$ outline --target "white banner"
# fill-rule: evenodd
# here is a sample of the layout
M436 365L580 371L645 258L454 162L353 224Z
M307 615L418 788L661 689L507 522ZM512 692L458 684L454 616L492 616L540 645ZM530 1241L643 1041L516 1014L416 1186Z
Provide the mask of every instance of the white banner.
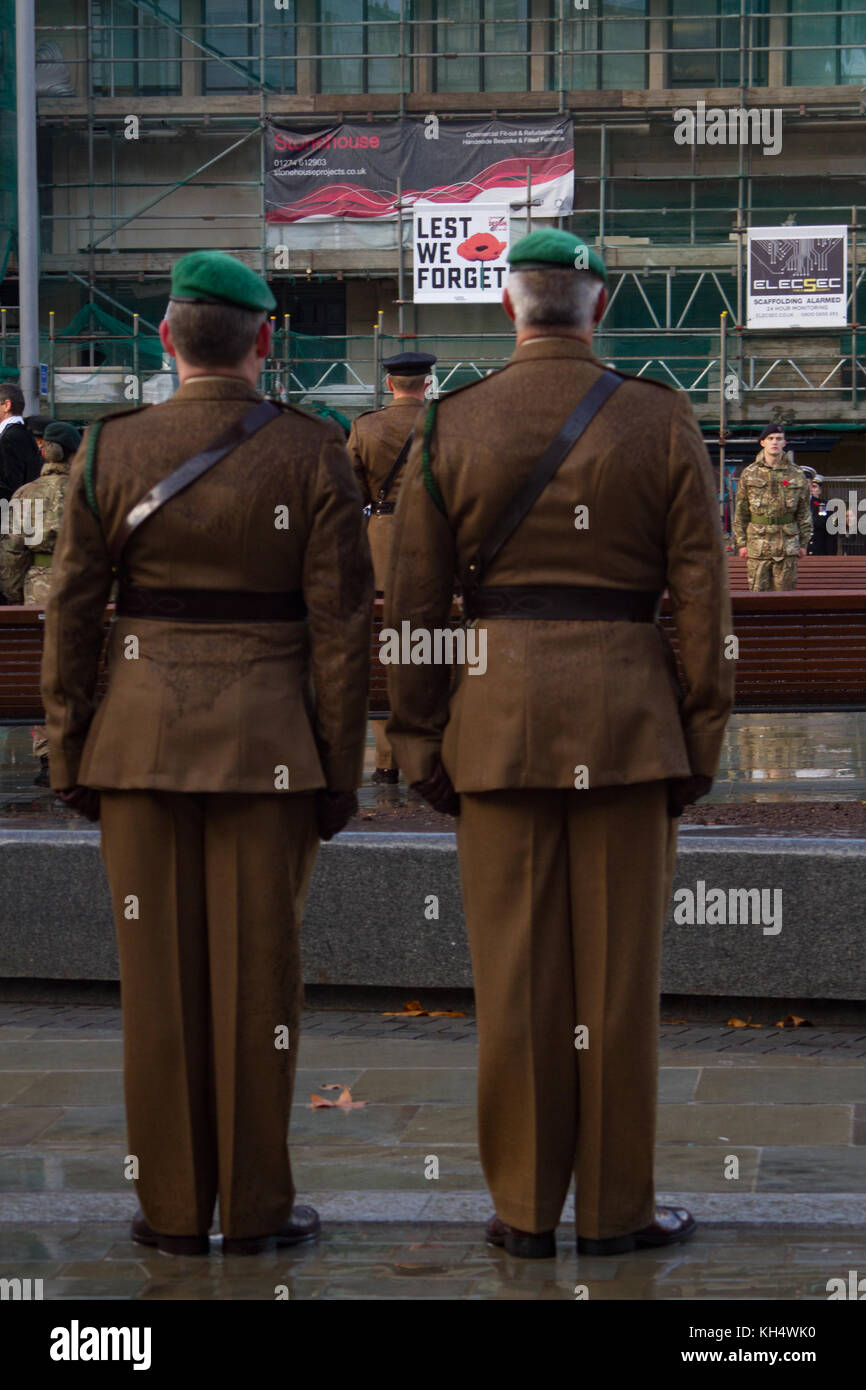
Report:
M773 328L844 327L847 322L847 228L843 226L769 227L748 230L747 261L747 328Z
M506 259L509 247L509 210L507 206L430 203L415 203L413 235L414 262L413 275L413 298L416 303L439 304L501 302L508 268Z

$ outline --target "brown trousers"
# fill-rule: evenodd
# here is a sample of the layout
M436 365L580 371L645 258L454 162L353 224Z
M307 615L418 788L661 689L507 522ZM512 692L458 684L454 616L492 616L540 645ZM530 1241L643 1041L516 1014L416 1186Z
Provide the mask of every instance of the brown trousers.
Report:
M101 794L102 852L111 891L120 960L123 1020L125 1090L129 1152L138 1158L137 1192L146 1219L155 1230L172 1235L203 1234L209 1230L218 1193L222 1234L231 1237L258 1236L275 1230L289 1218L295 1197L287 1141L295 1072L302 987L299 940L303 903L318 847L312 794L199 794L111 790Z
M674 868L677 822L667 815L667 783L581 790L510 790L462 795L457 830L461 880L473 964L479 1039L479 1138L482 1166L500 1219L525 1231L544 1231L557 1226L572 1175L577 1177L577 1230L582 1237L601 1238L633 1232L653 1221L661 936ZM588 1028L588 1046L577 1048L579 1026Z

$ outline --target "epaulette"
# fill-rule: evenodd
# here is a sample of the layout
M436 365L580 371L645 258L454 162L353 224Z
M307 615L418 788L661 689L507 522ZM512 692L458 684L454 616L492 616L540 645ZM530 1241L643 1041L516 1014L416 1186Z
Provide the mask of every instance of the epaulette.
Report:
M670 391L675 392L680 389L673 386L669 383L653 378L632 373L625 372L616 367L610 368L626 380L632 380L658 387Z
M266 397L270 404L275 406L285 413L292 413L306 420L313 421L321 425L332 425L340 428L339 423L335 420L308 408L278 399Z
M468 390L470 390L484 384L494 376L498 376L500 371L506 370L504 365L503 367L482 377L449 390L441 391L438 397L439 403L450 399Z
M103 426L116 418L126 417L141 413L152 408L152 403L119 411L105 412L92 421L87 432L84 471L84 480L85 494L88 506L95 518L99 521L100 515L95 490L96 449L99 436Z
M150 402L135 406L126 409L117 411L106 411L101 414L94 417L93 423L102 425L109 422L114 419L130 416L152 409L154 403Z

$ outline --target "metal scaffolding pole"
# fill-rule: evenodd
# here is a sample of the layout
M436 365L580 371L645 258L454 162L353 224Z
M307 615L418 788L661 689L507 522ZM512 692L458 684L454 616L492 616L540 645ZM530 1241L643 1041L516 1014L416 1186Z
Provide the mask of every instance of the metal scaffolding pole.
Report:
M38 280L39 242L35 75L35 23L34 0L16 0L17 136L18 194L19 334L19 377L25 400L25 414L37 413L39 399L39 291Z

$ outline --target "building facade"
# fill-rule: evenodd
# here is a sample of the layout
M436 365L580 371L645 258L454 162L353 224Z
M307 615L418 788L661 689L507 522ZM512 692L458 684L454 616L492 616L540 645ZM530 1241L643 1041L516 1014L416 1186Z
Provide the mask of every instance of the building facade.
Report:
M306 130L338 120L573 116L575 149L575 209L560 222L600 249L611 271L611 301L598 343L602 358L687 388L709 434L723 417L732 431L776 416L835 436L834 470L865 474L866 328L866 227L858 228L866 197L866 0L313 0L36 0L42 317L46 346L66 415L85 417L96 401L158 398L160 361L153 334L166 302L170 264L184 250L215 246L237 253L266 272L279 300L272 383L296 400L320 399L351 414L375 400L376 362L401 332L440 354L440 385L456 385L500 363L509 352L507 323L496 306L398 306L398 227L341 221L273 227L265 221L262 125L268 118ZM750 332L744 327L743 242L747 227L841 223L849 230L849 314L846 328ZM676 111L700 109L779 112L779 143L678 143ZM3 296L14 329L14 259ZM515 200L512 236L523 231L527 209ZM722 368L721 313L729 325ZM409 264L408 219L402 256Z

